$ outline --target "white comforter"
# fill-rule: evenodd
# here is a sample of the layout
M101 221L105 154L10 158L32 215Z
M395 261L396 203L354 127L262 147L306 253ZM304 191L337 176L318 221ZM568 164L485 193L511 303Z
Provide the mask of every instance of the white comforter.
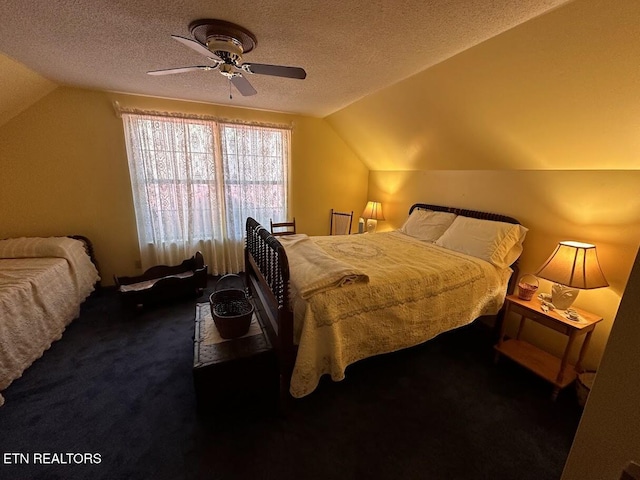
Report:
M4 389L51 346L52 342L59 339L67 325L78 316L81 302L93 291L95 283L100 279L97 270L85 252L83 245L80 241L64 237L45 238L19 238L0 241L0 391ZM5 402L0 394L0 406Z
M398 232L387 232L368 235L312 237L296 242L296 235L282 241L289 258L291 274L291 301L294 312L295 339L299 346L290 389L294 397L304 397L316 388L321 376L328 373L336 381L344 378L347 366L361 359L417 345L441 333L469 323L480 316L497 314L503 303L510 270L500 270L485 261L420 241ZM322 278L322 270L305 267L301 270L317 272L311 276L301 275L297 269L300 257L305 255L299 248L307 241L328 255L337 259L349 278L356 278L355 282L331 279L329 288L312 289L314 285L327 285L327 280ZM334 275L336 271L325 269Z

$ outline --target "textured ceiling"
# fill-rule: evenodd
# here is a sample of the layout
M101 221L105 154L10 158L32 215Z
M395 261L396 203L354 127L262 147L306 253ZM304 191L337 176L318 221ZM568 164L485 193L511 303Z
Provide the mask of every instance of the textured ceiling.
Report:
M0 2L0 51L47 79L62 85L229 105L323 117L344 107L365 96L410 76L500 33L566 2L562 0L328 0L316 1L284 0L219 0L212 2L189 0L23 0ZM304 67L308 74L304 81L253 74L249 79L259 94L244 98L235 91L231 100L228 80L216 71L200 71L167 76L148 76L148 70L207 64L206 58L171 39L170 35L189 36L188 23L199 18L216 18L236 23L252 31L258 39L257 47L243 61Z

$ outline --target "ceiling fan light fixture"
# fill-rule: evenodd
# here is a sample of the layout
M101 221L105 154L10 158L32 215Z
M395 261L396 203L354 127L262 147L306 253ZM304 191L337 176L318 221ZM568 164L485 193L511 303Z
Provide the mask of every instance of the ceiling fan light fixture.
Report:
M234 66L226 63L219 65L219 72L226 77L231 78L241 75L241 74L234 69Z
M217 37L212 37L206 41L206 45L209 50L215 54L221 57L218 52L226 52L230 54L239 58L244 52L241 44L237 42L232 39L224 39Z

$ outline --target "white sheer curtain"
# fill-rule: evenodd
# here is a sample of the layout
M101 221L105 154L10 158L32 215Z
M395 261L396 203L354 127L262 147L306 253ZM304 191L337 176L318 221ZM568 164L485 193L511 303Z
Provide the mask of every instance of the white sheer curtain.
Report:
M211 274L235 273L243 270L244 225L248 215L267 225L270 218L287 218L290 133L288 129L218 122L210 120L124 113L123 117L142 264L143 269L160 264L176 265L199 250L203 253Z

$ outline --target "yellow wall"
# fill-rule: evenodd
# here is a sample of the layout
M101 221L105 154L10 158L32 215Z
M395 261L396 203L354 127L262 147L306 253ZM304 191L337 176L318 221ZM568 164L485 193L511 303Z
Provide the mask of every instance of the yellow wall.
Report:
M135 274L138 257L137 238L122 123L115 113L111 103L116 99L122 106L217 115L226 118L289 124L293 122L292 145L292 208L300 231L313 235L328 234L331 208L360 209L366 202L368 170L324 120L276 113L99 92L63 87L57 89L0 128L0 238L27 235L62 235L77 233L86 235L94 241L102 277L106 284L111 284L113 275Z

